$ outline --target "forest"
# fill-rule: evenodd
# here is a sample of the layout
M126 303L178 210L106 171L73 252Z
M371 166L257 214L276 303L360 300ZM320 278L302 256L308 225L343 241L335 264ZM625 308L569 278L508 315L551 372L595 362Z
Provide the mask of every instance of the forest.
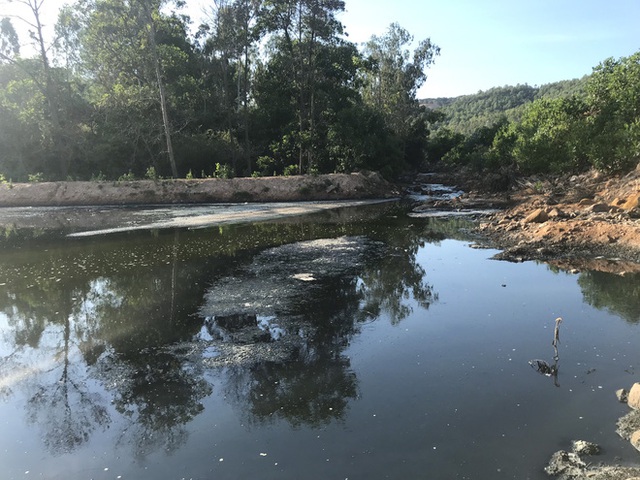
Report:
M78 0L62 8L55 23L55 36L49 39L43 29L42 6L50 0L12 0L27 8L29 16L0 19L0 182L71 180L129 180L141 178L196 178L308 174L373 170L392 180L404 172L436 168L465 168L475 171L502 171L514 174L575 172L593 167L607 171L622 171L635 167L640 157L640 52L625 58L605 60L586 77L536 87L525 85L499 87L463 97L419 100L416 95L441 49L428 38L415 42L411 33L395 23L360 47L351 42L339 18L346 2L339 0L213 0L206 21L196 26L184 12L184 0ZM29 27L29 39L18 38L17 21ZM36 53L23 57L20 47L28 42Z
M439 115L439 119L432 127L427 153L431 168L466 168L473 172L498 172L509 178L522 175L576 173L592 168L609 173L630 171L640 162L640 51L630 56L617 59L609 58L594 67L591 74L580 79L562 81L536 87L525 85L498 87L477 94L450 99L425 99L420 102Z
M350 42L337 16L346 8L342 0L213 0L206 22L196 27L182 12L185 2L177 0L79 0L62 8L55 26L55 38L49 40L43 31L42 5L49 0L13 0L29 10L29 17L1 19L0 29L0 173L5 181L29 181L86 179L189 178L304 174L374 170L391 178L406 169L418 169L426 154L429 112L419 104L415 94L426 78L425 72L440 51L428 38L414 43L412 35L397 24L391 24L383 36L374 36L361 48ZM26 58L22 56L15 22L27 22L36 55Z

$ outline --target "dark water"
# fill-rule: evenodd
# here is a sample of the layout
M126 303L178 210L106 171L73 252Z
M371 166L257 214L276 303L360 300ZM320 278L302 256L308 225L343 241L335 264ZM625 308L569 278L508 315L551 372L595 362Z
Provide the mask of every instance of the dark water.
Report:
M188 231L148 232L89 239L58 239L32 232L8 232L0 254L0 477L4 479L414 479L543 479L543 468L552 453L577 438L599 443L605 451L596 461L631 463L638 455L615 432L615 422L627 409L615 400L614 391L638 381L639 363L640 278L585 272L573 276L536 263L514 264L489 260L496 251L472 249L461 219L408 219L393 206L380 206L318 215L289 221ZM535 357L553 363L552 335L555 317L562 316L557 379L536 373L527 362Z

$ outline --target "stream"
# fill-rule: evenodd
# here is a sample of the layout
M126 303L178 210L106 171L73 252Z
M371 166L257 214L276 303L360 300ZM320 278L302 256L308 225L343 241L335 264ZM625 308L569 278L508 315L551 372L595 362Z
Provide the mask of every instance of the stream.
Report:
M638 453L615 433L616 420L628 411L613 393L638 381L640 370L640 275L619 276L589 271L570 273L536 262L510 263L491 259L499 251L476 247L471 217L435 215L412 219L401 204L387 202L330 208L300 215L232 223L209 222L196 228L159 228L118 230L105 235L67 236L81 231L6 227L0 245L0 429L0 477L4 479L341 479L544 479L549 456L578 438L599 444L603 451L593 462L637 464ZM529 360L554 361L553 337L556 317L562 317L556 377L532 370Z

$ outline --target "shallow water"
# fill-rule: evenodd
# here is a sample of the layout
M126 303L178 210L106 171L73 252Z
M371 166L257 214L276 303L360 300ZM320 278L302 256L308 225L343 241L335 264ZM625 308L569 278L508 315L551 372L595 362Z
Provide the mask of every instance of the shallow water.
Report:
M599 443L605 451L595 462L637 462L637 453L615 434L615 422L627 409L615 400L614 391L638 381L639 362L640 278L593 273L567 274L536 263L513 264L489 259L496 251L469 248L465 219L409 219L393 205L380 205L268 223L223 226L209 229L139 232L93 238L56 239L46 235L12 233L0 252L0 445L0 469L2 479L238 479L366 479L427 478L431 479L546 478L542 470L552 453L578 438ZM532 358L553 363L552 331L557 316L562 316L557 379L539 374L528 365Z

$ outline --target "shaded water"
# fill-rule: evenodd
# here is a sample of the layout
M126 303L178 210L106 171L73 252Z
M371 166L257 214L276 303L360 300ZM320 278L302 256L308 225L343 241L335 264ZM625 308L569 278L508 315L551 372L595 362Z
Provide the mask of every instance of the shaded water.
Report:
M578 438L599 443L605 451L596 461L638 460L631 447L615 435L615 421L627 408L617 403L613 391L637 381L640 305L638 276L619 277L591 272L571 275L534 263L514 264L489 260L496 251L471 249L462 219L409 219L391 205L329 212L288 221L66 240L12 231L0 252L0 466L1 478L91 479L330 479L427 478L432 479L545 478L542 469L552 453ZM537 373L527 364L529 359L553 360L552 337L555 317L563 316L557 380Z

